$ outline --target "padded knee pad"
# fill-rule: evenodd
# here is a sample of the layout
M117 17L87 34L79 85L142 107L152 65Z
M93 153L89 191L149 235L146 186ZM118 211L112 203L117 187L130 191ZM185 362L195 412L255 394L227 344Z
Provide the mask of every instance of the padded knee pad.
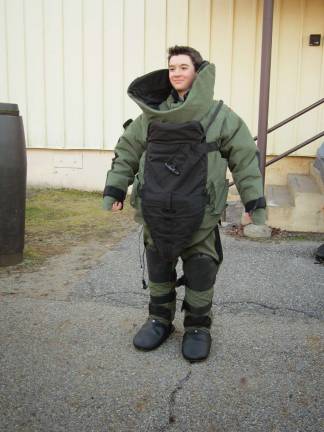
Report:
M195 291L205 291L209 289L214 285L218 268L218 265L215 260L211 257L207 255L203 254L197 254L193 255L186 260L183 267L186 284L189 288Z
M173 261L167 261L162 258L161 257L155 248L147 247L146 252L149 280L155 283L172 282L176 282L176 275L175 266Z

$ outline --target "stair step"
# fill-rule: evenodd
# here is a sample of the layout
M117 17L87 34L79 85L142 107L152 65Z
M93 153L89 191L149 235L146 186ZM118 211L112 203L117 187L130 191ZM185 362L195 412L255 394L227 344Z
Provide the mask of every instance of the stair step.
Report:
M267 206L267 224L272 227L284 229L290 231L315 232L324 232L324 195L320 190L314 180L308 176L304 175L288 174L288 186L268 185L266 190Z
M288 174L288 180L287 182L289 191L295 196L298 194L320 194L321 192L317 184L316 183L313 178L308 175L294 174Z
M293 207L294 205L294 201L292 195L291 195L287 186L275 185L269 185L266 190L266 194L267 206L270 207L282 207L286 208Z
M310 167L310 174L311 176L315 181L321 192L322 193L324 194L324 184L320 171L313 165L315 164L311 164Z

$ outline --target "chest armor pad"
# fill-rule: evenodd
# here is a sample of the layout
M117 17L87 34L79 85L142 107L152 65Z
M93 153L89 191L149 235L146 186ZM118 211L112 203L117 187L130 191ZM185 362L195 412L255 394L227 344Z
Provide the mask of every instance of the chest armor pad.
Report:
M143 218L148 226L154 243L162 258L168 260L172 260L179 256L184 248L189 244L194 231L198 230L203 219L208 197L206 186L207 181L208 151L217 149L206 143L206 131L215 118L223 103L219 102L205 131L203 127L199 121L191 121L179 124L154 121L149 124L147 138L147 148L144 172L144 182L141 192Z

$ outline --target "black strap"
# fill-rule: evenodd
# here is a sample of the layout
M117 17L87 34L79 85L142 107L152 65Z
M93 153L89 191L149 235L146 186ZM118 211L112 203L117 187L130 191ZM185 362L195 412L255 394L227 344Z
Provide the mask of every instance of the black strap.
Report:
M174 291L170 291L170 292L161 296L152 296L151 294L150 299L151 303L156 305L160 304L163 304L171 302L176 298L176 292Z
M218 114L222 107L223 103L223 102L221 99L218 104L216 106L214 112L211 117L205 129L205 133L207 134L209 128L212 124L216 118Z
M249 213L259 208L266 208L266 201L264 197L261 197L255 200L252 200L245 204L245 210L248 214Z
M215 235L215 247L219 260L218 264L221 264L223 260L223 252L221 240L219 230L219 228L217 224L214 231Z
M195 307L191 305L184 300L182 306L181 311L185 309L187 311L197 315L201 315L205 314L209 312L212 306L212 302L211 302L205 306L199 307Z
M208 130L216 118L223 104L223 102L221 99L217 105L216 104L215 110L210 119L205 130L206 136L208 131ZM212 142L207 142L207 151L209 152L218 151L220 148L220 140Z
M168 320L171 320L171 310L159 305L149 303L149 312L151 315L155 315L159 317L164 318Z
M185 275L182 275L181 277L177 279L176 283L176 287L179 287L183 285L183 286L187 285L187 281Z
M122 202L124 201L126 196L126 192L116 187L112 186L105 186L104 192L103 193L103 197L108 196L110 196L117 199L118 201Z
M208 142L207 145L207 150L208 152L217 151L220 149L220 141L216 141L212 142Z
M185 317L184 322L184 327L197 327L197 328L201 327L205 327L210 328L211 326L211 318L208 316L199 316L189 315Z
M124 122L123 126L124 130L128 129L126 128L134 121L131 119L129 119L125 122Z

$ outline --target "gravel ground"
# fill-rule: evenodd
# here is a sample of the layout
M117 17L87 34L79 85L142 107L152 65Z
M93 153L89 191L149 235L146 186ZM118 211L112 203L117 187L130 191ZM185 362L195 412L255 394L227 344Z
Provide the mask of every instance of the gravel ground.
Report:
M178 289L178 308L175 322L176 330L166 343L156 351L145 353L136 351L132 345L132 337L146 317L148 293L141 288L141 270L139 266L138 232L134 232L102 256L91 261L91 248L78 252L69 268L67 255L54 259L38 272L0 279L0 400L0 431L64 432L195 431L219 432L252 431L317 432L324 430L323 368L324 364L324 266L314 263L314 253L319 244L314 241L251 241L226 235L223 228L224 262L217 277L213 307L214 321L212 329L213 343L209 359L205 362L191 365L181 357L182 317L180 310L183 288ZM86 265L82 267L79 257L85 260Z

